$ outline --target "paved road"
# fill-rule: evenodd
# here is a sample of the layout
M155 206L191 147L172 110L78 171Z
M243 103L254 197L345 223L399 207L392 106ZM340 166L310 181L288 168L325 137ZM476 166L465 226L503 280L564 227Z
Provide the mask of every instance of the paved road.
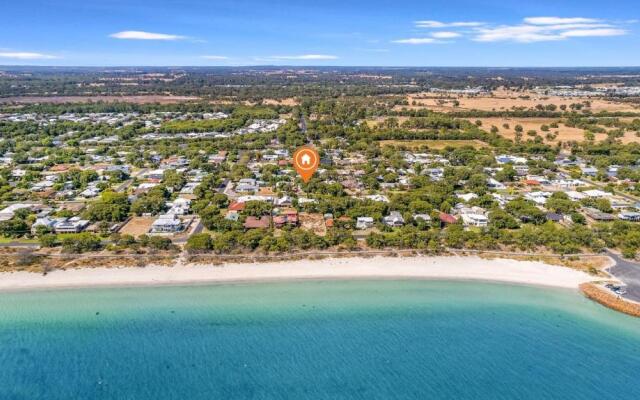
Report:
M608 251L608 255L616 261L616 265L610 268L609 271L612 275L627 285L626 289L627 293L622 297L639 302L640 302L640 264L622 259L621 257Z

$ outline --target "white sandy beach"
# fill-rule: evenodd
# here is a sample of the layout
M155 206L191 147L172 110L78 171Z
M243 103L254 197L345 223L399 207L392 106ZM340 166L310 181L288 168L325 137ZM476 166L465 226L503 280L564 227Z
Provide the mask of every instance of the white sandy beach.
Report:
M538 262L501 259L488 260L477 257L455 256L451 257L410 257L343 258L319 260L304 260L285 262L209 265L150 266L142 268L91 268L54 271L46 275L24 272L0 273L0 290L50 289L84 287L170 285L281 280L326 279L398 279L481 280L576 289L580 284L594 279L588 274L568 268Z

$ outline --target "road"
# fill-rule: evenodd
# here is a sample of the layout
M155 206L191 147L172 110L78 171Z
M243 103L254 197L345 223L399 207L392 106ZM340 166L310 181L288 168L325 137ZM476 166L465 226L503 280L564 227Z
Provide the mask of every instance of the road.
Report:
M623 259L618 255L611 252L607 252L610 257L615 260L616 264L607 271L615 277L627 285L626 289L627 293L623 297L630 300L640 302L640 264Z
M578 178L592 186L604 191L606 188L606 183L598 182L595 181L589 177L585 176ZM640 202L640 198L636 196L626 193L618 192L615 194L630 201L634 203ZM570 176L570 171L565 169L559 168L559 171L563 172Z
M300 124L299 122L300 129L302 133L306 133L307 131L307 126L305 117L301 113L300 120Z

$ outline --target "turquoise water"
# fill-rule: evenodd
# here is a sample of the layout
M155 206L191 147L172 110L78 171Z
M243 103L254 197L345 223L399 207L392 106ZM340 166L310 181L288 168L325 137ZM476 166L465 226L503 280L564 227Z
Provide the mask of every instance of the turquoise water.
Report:
M640 399L640 320L611 312L571 291L481 283L402 281L353 281L349 282L309 282L183 287L131 288L0 294L0 399L375 399Z

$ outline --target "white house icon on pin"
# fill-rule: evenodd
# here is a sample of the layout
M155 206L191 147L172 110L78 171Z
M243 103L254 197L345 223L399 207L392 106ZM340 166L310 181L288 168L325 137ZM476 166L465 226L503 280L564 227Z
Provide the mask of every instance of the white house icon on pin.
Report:
M301 164L304 165L310 166L311 164L311 157L307 154L303 154L301 158Z

